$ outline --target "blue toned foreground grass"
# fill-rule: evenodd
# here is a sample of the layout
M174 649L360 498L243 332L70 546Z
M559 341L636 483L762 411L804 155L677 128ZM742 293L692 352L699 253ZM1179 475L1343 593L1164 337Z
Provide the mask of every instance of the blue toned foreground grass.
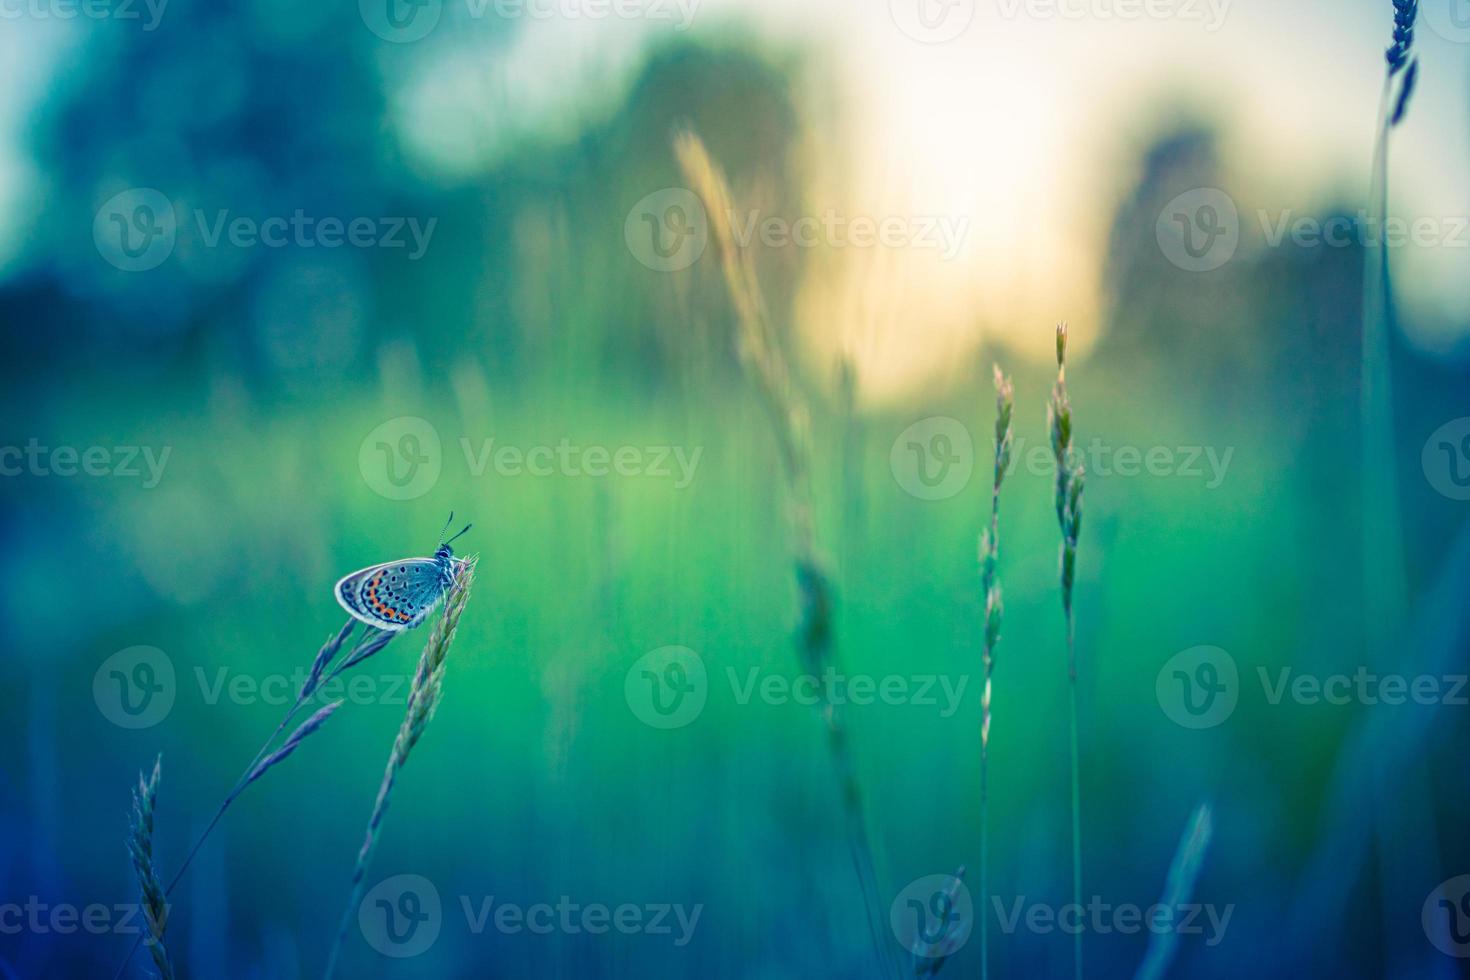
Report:
M468 558L458 567L445 600L443 612L434 625L417 666L403 720L389 756L354 868L350 891L329 955L324 975L328 980L334 975L354 913L362 898L366 874L371 864L391 797L401 771L432 719L442 698L443 684L448 656L460 619L468 600L477 562L476 558Z
M161 900L167 898L179 884L197 854L226 813L246 789L295 752L306 738L318 731L341 705L340 701L330 703L316 711L277 746L277 740L327 683L383 650L395 634L368 628L350 649L346 646L355 629L356 621L349 618L345 625L321 646L294 702L244 770L193 844L165 889L161 889ZM133 945L114 977L121 977L137 948L145 940L141 936ZM150 796L149 821L150 840L149 867L153 871L151 859L151 800ZM156 765L153 783L155 791L158 772ZM130 838L130 851L136 850ZM349 651L339 658L344 648ZM137 867L137 853L133 862Z
M140 773L138 786L134 789L128 841L128 849L139 886L142 908L147 927L146 940L154 965L162 980L172 980L174 974L164 941L169 911L164 890L153 859L154 812L161 775L161 756L156 760L150 776L146 778Z

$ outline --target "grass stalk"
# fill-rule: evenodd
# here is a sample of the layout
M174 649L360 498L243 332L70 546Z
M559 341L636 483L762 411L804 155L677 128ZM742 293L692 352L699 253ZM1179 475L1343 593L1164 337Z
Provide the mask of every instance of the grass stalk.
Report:
M766 410L779 455L794 549L794 565L800 603L800 620L796 634L798 656L803 670L818 676L835 661L831 579L817 549L810 478L809 416L794 388L790 372L768 313L750 255L735 245L728 218L734 211L728 182L698 137L687 132L676 135L673 147L686 183L704 204L709 229L735 315L740 359ZM839 705L827 699L819 708L827 732L829 752L839 789L851 857L861 890L876 962L882 974L897 976L901 972L889 944L883 941L884 918L863 799Z
M937 976L953 954L957 944L946 928L938 941L928 944L919 939L913 952L914 969L913 974L915 978L920 978ZM941 907L952 908L956 905L959 891L966 873L966 868L961 865L952 877L944 895L944 902Z
M460 564L445 600L443 612L435 623L420 658L409 694L405 714L388 759L354 868L349 895L329 955L324 977L330 979L334 974L349 927L364 892L365 878L377 845L392 793L400 773L433 717L441 700L447 658L456 633L458 622L468 600L477 561L471 557Z
M161 775L161 755L156 760L150 776L146 778L140 773L138 786L134 789L128 841L128 848L140 890L142 908L147 928L146 941L156 969L162 980L172 980L174 973L164 942L169 912L166 895L157 872L153 854L154 812Z
M994 466L989 526L980 536L979 551L985 607L981 743L980 856L980 939L982 980L988 980L989 917L983 912L989 891L989 823L988 804L989 760L988 753L991 724L992 686L995 650L999 641L1003 610L1002 595L998 574L1000 491L1010 464L1014 394L1013 384L996 365L994 372L997 414L994 431Z
M1382 238L1387 217L1389 146L1392 129L1404 118L1417 81L1418 61L1413 56L1413 33L1418 11L1418 0L1393 0L1395 20L1392 42L1386 53L1386 69L1378 110L1368 202L1367 242L1364 249L1361 378L1361 474L1362 580L1366 636L1370 651L1383 649L1395 624L1402 618L1406 599L1396 475L1392 467L1370 462L1395 460L1390 331L1390 276L1388 248Z
M1048 426L1056 470L1054 502L1062 538L1060 557L1060 586L1065 617L1068 671L1073 901L1080 909L1082 905L1081 866L1080 773L1077 704L1077 665L1075 636L1074 591L1077 546L1081 528L1085 470L1074 447L1072 413L1066 382L1067 325L1063 322L1056 329L1056 351L1058 374L1048 407ZM1081 930L1074 933L1074 978L1080 980L1083 973Z
M1418 13L1418 0L1392 0L1394 22L1377 113L1368 201L1363 280L1360 381L1360 494L1362 630L1368 663L1383 657L1397 644L1396 632L1406 620L1407 585L1398 484L1393 388L1392 338L1394 319L1389 250L1387 242L1389 160L1392 131L1404 120L1418 79L1418 61L1414 54L1414 30ZM1387 917L1403 898L1392 883L1403 876L1404 843L1409 832L1395 812L1376 808L1373 819L1383 850L1385 882L1380 898ZM1392 797L1387 789L1393 778L1387 758L1381 758L1373 773L1378 800ZM1417 809L1400 799L1404 813Z
M173 893L202 847L226 813L247 787L257 781L270 769L294 752L304 738L314 733L342 703L334 702L320 709L297 729L272 753L272 748L299 714L327 683L382 650L396 634L367 629L345 657L338 657L354 630L357 621L349 618L344 626L320 648L295 701L243 771L204 829L196 838L164 890L165 897ZM114 980L120 978L144 938L140 936L134 943L114 976Z
M275 742L325 684L386 646L395 634L368 629L348 655L332 666L332 662L352 633L356 621L349 618L343 628L322 647L313 663L313 667L295 701L249 763L194 843L168 885L168 893L172 892L183 876L197 853L225 813L245 789L265 773L261 766ZM304 734L315 731L319 723ZM274 761L284 761L283 755Z

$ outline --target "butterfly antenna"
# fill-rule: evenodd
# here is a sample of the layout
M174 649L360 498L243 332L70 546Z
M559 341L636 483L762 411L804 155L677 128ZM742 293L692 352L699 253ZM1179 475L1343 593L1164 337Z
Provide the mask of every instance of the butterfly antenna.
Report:
M468 524L459 532L443 544L448 545L472 529L473 524Z
M445 525L441 530L440 541L441 545L447 543L444 538L450 525L451 525L454 519L454 512L451 511Z

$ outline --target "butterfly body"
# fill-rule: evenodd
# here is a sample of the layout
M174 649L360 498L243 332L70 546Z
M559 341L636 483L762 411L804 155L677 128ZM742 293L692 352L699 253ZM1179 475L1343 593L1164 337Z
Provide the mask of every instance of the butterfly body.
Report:
M398 632L417 627L429 616L446 594L463 559L455 558L448 544L439 546L432 558L410 558L374 565L345 576L337 583L334 591L339 602L354 618L380 630Z

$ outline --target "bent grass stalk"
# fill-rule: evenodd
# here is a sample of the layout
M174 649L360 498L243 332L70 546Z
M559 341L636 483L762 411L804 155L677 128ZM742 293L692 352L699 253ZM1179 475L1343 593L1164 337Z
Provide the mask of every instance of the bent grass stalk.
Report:
M989 528L980 534L979 552L985 607L981 741L980 862L980 902L983 910L988 894L988 753L991 723L992 683L995 650L999 641L1003 609L1001 588L998 576L998 543L1000 491L1010 463L1014 390L1012 383L996 365L994 369L997 415L994 431L994 467ZM988 978L988 915L981 914L981 942L982 978Z
M792 378L768 313L750 255L736 246L726 218L733 212L728 182L698 137L685 131L674 138L675 155L688 186L702 201L735 317L741 362L766 408L780 458L794 547L795 574L800 598L800 620L797 630L797 651L803 670L819 676L834 660L831 583L816 546L810 478L809 423L806 409L793 390ZM880 971L893 976L901 972L891 950L882 939L883 922L877 879L861 791L839 707L829 699L820 708L827 729L829 752L839 786L851 856L862 893L871 941Z
M1085 471L1073 445L1072 411L1066 385L1066 352L1068 337L1067 324L1061 323L1056 329L1056 351L1058 374L1048 407L1048 427L1056 467L1055 508L1062 536L1060 559L1060 585L1065 617L1069 688L1069 716L1071 772L1071 820L1074 905L1081 907L1080 775L1077 709L1077 670L1073 597L1077 546L1082 520L1082 502ZM1074 933L1074 977L1078 980L1082 978L1082 943L1081 930Z
M1364 249L1360 383L1362 581L1365 633L1370 650L1382 650L1394 626L1402 619L1406 589L1401 542L1400 519L1394 469L1381 461L1395 460L1389 330L1390 316L1390 276L1388 251L1382 238L1388 207L1388 157L1391 132L1404 118L1417 81L1419 63L1412 53L1418 0L1393 0L1395 18L1391 45L1385 53L1386 67L1377 118L1368 203L1368 241Z
M395 634L369 628L347 656L329 670L330 665L353 631L356 621L349 618L340 631L321 648L295 701L253 758L193 845L169 885L169 893L177 885L200 848L228 809L247 787L255 782L270 768L290 754L303 738L317 730L320 726L342 702L336 702L321 710L293 733L287 741L291 751L279 750L267 757L271 747L300 712L325 684L383 649Z
M208 824L195 840L162 894L167 898L178 885L197 854L231 806L249 786L257 781L269 770L292 754L305 738L316 732L341 705L341 701L333 702L320 709L301 725L273 752L272 747L298 715L326 684L384 649L396 634L368 628L346 656L337 659L358 622L350 617L342 628L320 648L295 701L262 745L216 810ZM113 979L120 978L143 939L135 941Z
M1370 658L1382 657L1395 642L1394 634L1404 621L1407 602L1407 583L1397 471L1391 462L1399 458L1396 449L1392 379L1392 326L1394 322L1389 250L1384 235L1388 212L1389 152L1392 132L1405 118L1418 78L1419 63L1414 53L1414 33L1419 0L1392 0L1394 24L1391 42L1385 53L1386 64L1377 117L1368 202L1368 238L1364 248L1360 380L1360 587L1365 654ZM1388 851L1396 850L1393 840L1407 832L1401 821L1380 809L1372 819ZM1381 790L1388 785L1387 761L1382 759L1374 772L1375 784ZM1387 881L1404 870L1395 862Z
M390 753L354 868L350 893L329 956L324 976L329 980L334 975L344 941L356 908L362 899L366 874L375 851L391 796L400 772L432 719L440 702L448 654L456 633L458 623L468 599L478 559L468 558L460 565L445 601L444 610L434 625L420 658L409 694L405 715Z

